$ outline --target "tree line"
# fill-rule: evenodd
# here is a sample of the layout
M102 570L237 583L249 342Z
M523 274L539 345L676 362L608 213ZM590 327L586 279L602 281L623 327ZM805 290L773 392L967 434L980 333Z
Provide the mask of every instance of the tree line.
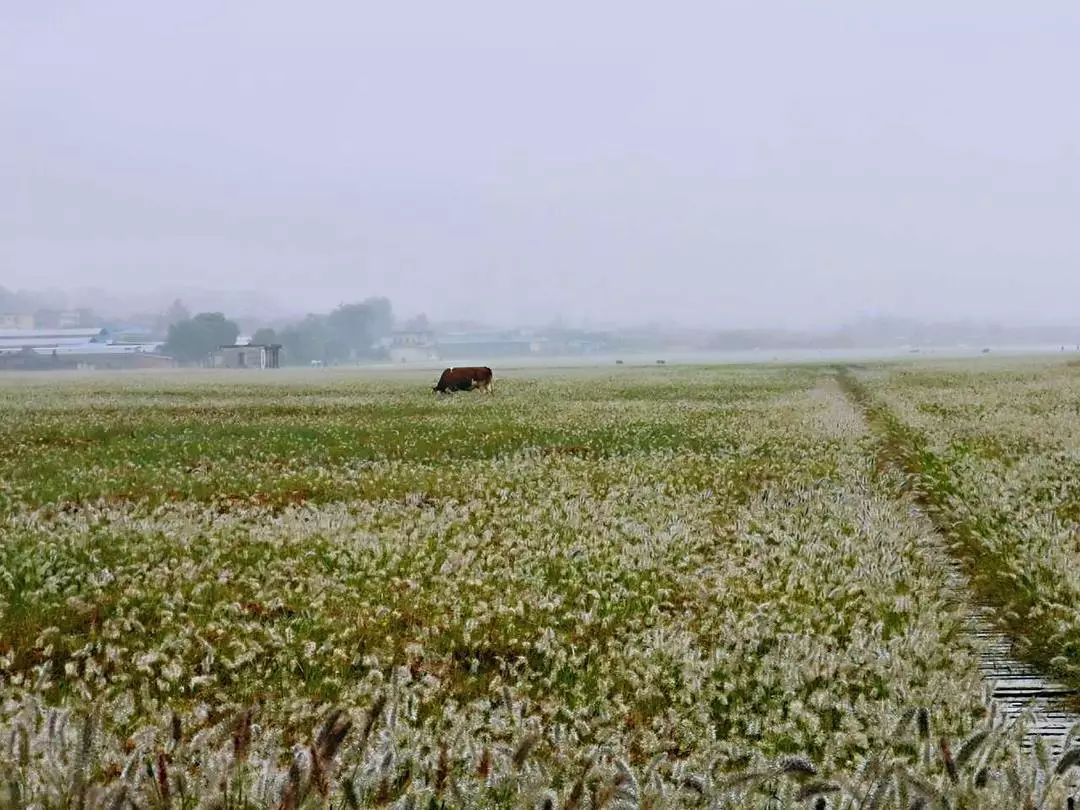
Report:
M331 364L379 359L384 351L377 343L391 333L394 321L391 302L385 297L373 297L357 303L342 304L329 313L307 315L303 320L280 329L262 328L253 333L252 344L280 344L282 348L282 363L308 366L313 360ZM219 346L235 344L240 332L239 325L219 312L205 312L182 317L170 324L163 351L182 364L205 363ZM174 303L174 312L181 314L183 308Z

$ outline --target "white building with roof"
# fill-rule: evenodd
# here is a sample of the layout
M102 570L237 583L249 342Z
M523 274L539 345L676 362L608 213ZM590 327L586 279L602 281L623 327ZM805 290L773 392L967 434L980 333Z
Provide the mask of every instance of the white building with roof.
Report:
M108 332L100 328L71 328L69 329L0 329L0 352L17 352L26 349L36 350L43 348L50 349L62 347L108 343Z
M0 330L0 368L20 368L33 369L53 367L58 368L147 368L173 366L173 360L160 354L162 344L158 342L142 343L113 343L106 329L94 328L57 329L34 329Z

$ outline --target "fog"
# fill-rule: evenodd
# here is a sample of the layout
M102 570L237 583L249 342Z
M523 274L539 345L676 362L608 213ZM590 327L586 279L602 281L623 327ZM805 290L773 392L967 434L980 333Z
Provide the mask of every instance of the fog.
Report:
M713 327L822 325L876 312L926 318L990 318L1036 324L1080 319L1080 110L1080 6L1074 2L812 3L774 1L672 4L455 2L176 3L43 1L5 4L0 12L0 286L94 286L143 296L187 287L258 290L298 313L376 294L391 297L397 313L535 323L552 317L622 323L662 320Z

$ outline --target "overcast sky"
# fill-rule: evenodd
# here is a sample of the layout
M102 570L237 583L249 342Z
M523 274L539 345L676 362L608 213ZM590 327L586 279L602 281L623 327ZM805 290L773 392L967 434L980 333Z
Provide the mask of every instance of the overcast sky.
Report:
M632 3L624 2L176 2L0 2L0 286L90 285L142 291L187 286L267 289L293 309L317 309L374 294L389 295L399 312L500 321L669 319L710 326L817 325L871 311L939 318L983 317L1036 322L1080 319L1080 10L1078 2L773 2Z

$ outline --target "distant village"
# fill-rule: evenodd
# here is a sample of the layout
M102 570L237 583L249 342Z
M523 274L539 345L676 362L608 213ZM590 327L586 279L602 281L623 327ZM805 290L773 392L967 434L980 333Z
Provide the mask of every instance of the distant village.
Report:
M1080 324L1061 327L1010 327L963 324L929 324L903 319L865 318L833 330L813 332L777 329L693 329L664 326L599 330L553 325L544 327L500 329L472 323L429 322L424 315L398 320L386 298L371 298L299 319L261 319L249 316L231 320L219 312L190 313L179 299L162 312L121 317L100 315L88 308L17 308L27 298L0 289L0 320L0 371L157 369L181 366L213 368L272 369L287 366L320 367L381 364L400 366L445 363L449 365L532 357L616 356L639 353L716 352L756 350L882 348L905 349L914 353L931 346L1028 345L1057 346L1070 351L1080 350Z
M174 320L164 315L155 325L96 316L90 309L0 313L0 370L101 369L148 369L181 366L265 369L286 366L335 366L378 363L401 364L465 361L473 358L577 355L614 350L611 334L561 328L537 329L494 329L460 324L432 325L422 318L363 332L354 341L325 338L321 346L303 325L256 328L246 335L238 324L231 333L225 316L218 316L225 327L218 335L221 339L192 349L179 346L178 329L217 313L203 313L192 317L175 304Z

